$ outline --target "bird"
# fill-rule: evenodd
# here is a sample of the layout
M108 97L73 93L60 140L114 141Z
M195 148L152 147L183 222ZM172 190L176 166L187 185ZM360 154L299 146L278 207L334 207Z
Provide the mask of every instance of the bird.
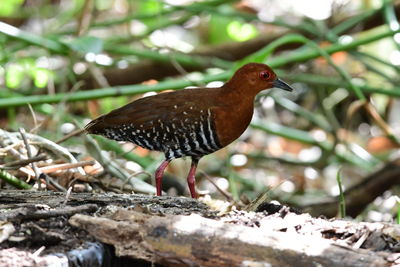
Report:
M191 157L191 164L187 179L188 186L192 198L197 198L195 187L195 175L198 163L201 158L225 147L241 136L250 123L253 115L255 97L261 91L272 88L279 88L291 92L293 88L279 78L269 66L261 63L247 63L238 69L229 80L220 87L212 88L194 88L162 93L141 98L114 110L91 121L85 127L86 133L100 135L118 141L128 141L149 150L159 151L165 153L165 158L155 171L156 195L161 197L162 191L162 180L165 169L172 160L183 157Z

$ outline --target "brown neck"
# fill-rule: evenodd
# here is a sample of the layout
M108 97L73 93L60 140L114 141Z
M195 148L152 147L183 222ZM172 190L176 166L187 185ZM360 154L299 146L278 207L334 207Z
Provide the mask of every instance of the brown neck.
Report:
M250 89L252 88L247 88L239 83L231 80L224 84L221 88L221 96L223 96L224 100L224 102L229 101L229 104L234 105L238 105L243 106L243 105L252 107L256 94Z
M234 86L227 83L222 87L219 96L219 103L220 108L218 110L217 115L220 122L217 126L217 131L220 141L220 142L224 147L239 137L248 126L251 120L253 114L254 102L254 94L246 94L245 90L240 90L243 88L235 88Z

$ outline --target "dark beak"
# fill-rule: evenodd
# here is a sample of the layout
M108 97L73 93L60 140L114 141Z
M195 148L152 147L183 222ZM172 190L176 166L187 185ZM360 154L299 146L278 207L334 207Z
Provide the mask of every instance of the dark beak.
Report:
M293 91L293 88L291 87L286 83L278 78L273 82L273 86L274 88L278 88L288 91Z

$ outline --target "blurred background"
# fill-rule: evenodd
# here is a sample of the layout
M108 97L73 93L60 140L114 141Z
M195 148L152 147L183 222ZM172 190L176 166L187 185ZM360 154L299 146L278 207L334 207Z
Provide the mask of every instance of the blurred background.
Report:
M0 4L0 184L2 188L45 188L49 190L64 191L71 187L74 192L134 192L153 193L153 189L145 183L153 184L152 175L164 156L160 153L148 151L128 143L121 143L79 133L83 126L92 119L138 98L166 91L196 86L218 87L229 78L235 69L248 62L268 63L282 78L296 89L291 93L273 89L258 95L252 124L238 141L200 161L196 187L206 198L226 200L238 206L244 205L265 193L271 199L297 207L316 215L357 217L361 220L393 222L399 215L400 164L399 157L400 109L400 23L400 1L370 0L210 0L200 1L178 0L40 0L2 0ZM163 188L171 195L188 195L185 180L191 160L179 159L170 164ZM345 204L346 210L339 212L339 201Z

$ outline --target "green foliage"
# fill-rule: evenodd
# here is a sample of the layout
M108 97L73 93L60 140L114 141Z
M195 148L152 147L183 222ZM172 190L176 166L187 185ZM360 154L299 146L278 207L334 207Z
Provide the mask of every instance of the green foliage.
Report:
M100 100L101 112L103 114L107 113L113 110L117 106L122 106L128 102L128 98L123 96L121 97L113 97L105 98Z
M233 40L238 41L246 41L255 37L259 34L255 26L251 24L247 23L242 23L236 20L231 22L226 26L226 29L229 37Z
M397 194L395 197L396 203L395 210L396 208L396 223L399 224L400 224L400 198Z
M24 2L24 0L2 0L0 3L0 17L12 16L13 15L17 14L18 11L21 6Z
M231 38L228 33L227 29L230 22L231 23L232 22L231 18L223 17L225 16L212 15L210 19L209 32L209 37L208 39L209 43L213 44L217 44L231 39Z
M22 67L18 64L12 64L8 66L5 77L6 79L6 86L10 88L18 88L20 85L25 75L24 76L24 71Z
M149 0L147 1L139 1L136 3L137 7L137 10L138 14L156 14L159 12L161 12L164 6L164 5L161 1L155 0Z
M77 38L72 41L68 44L71 49L75 51L83 54L90 53L98 54L102 52L103 52L103 40L99 38L91 36L84 36Z
M45 88L48 84L49 80L53 78L54 73L48 69L40 67L37 65L34 58L23 58L14 63L10 63L6 66L5 71L5 85L9 88L16 89L21 87L32 82L35 87L40 88Z
M31 74L32 76L34 81L34 85L39 88L45 88L48 84L49 80L52 78L53 74L50 70L43 68L34 68L31 70Z
M95 6L97 10L102 11L104 11L112 7L112 1L106 0L96 0L95 2ZM82 0L81 2L83 2Z

